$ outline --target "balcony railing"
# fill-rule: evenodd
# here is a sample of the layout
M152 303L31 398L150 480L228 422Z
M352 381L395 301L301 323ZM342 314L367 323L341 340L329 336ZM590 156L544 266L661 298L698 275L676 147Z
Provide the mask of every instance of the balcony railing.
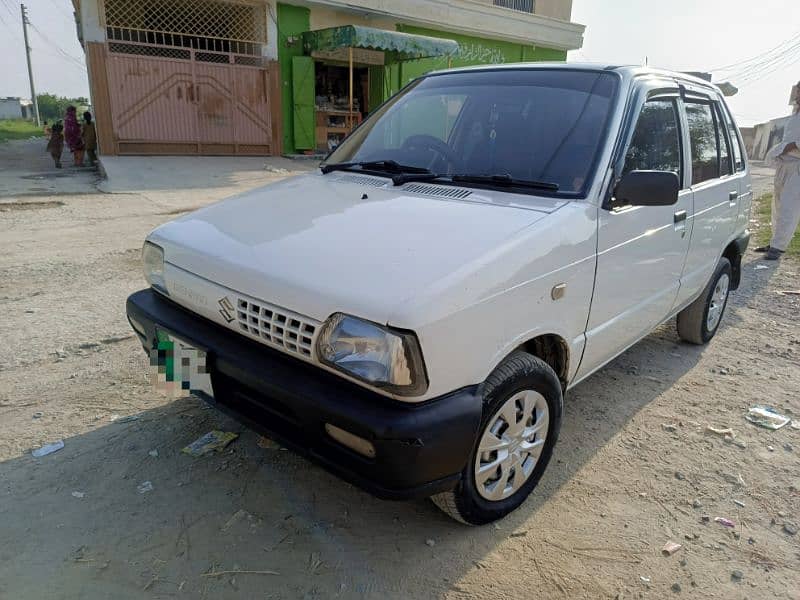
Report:
M494 5L523 12L534 13L535 4L535 0L493 0Z

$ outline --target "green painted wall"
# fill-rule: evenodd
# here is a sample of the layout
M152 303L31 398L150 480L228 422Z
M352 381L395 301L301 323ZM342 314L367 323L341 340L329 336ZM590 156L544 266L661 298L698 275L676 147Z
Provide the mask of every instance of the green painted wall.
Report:
M296 153L294 130L292 80L292 57L304 55L302 45L299 40L290 45L288 41L290 37L299 36L302 32L310 30L309 9L302 7L278 3L277 7L278 45L278 58L280 69L281 95L281 104L283 119L283 153Z
M402 63L395 71L387 74L390 81L383 87L393 93L413 79L433 70L480 64L494 64L541 61L565 61L567 56L566 51L466 35L405 25L398 25L397 29L402 32L427 36L452 39L458 42L460 47L459 55L450 62L446 56Z

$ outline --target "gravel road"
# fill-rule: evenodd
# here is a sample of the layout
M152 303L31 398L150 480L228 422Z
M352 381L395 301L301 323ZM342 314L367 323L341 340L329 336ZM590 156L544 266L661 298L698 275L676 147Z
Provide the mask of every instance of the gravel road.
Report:
M151 228L183 212L285 173L266 170L261 178L231 178L219 187L157 189L113 195L97 193L94 174L66 169L69 186L51 188L55 171L39 155L41 141L0 144L0 165L14 159L19 168L0 171L0 541L0 599L10 598L504 598L800 598L800 462L800 431L788 426L775 432L753 426L743 418L749 407L763 402L800 419L800 298L777 293L798 287L800 264L788 260L762 268L755 254L746 256L742 286L732 299L719 334L707 348L681 344L669 322L577 388L566 397L563 428L553 461L536 492L522 509L496 525L471 529L452 522L427 501L394 503L376 500L289 452L259 441L258 436L192 398L169 402L148 386L145 356L124 318L124 298L144 285L139 264L141 241ZM180 453L182 447L213 428L240 433L225 452L195 459ZM62 438L66 447L52 455L33 459L30 449ZM734 430L731 439L707 431L707 425ZM672 556L661 554L669 540L682 545ZM764 171L756 185L768 186L770 172ZM732 520L733 529L714 521L718 516Z

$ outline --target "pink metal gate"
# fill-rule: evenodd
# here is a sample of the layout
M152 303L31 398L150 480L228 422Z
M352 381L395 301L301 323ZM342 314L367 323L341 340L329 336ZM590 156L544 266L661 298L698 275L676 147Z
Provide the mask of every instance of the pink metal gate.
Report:
M279 153L278 128L274 126L280 109L277 99L277 63L266 63L257 57L187 48L158 47L148 44L109 42L105 58L114 145L118 154L247 154L266 155ZM158 50L159 56L149 55L154 50Z

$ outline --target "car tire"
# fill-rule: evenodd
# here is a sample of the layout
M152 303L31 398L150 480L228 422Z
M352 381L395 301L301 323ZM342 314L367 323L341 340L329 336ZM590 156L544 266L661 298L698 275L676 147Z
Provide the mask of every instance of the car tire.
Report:
M559 432L563 408L563 396L561 383L552 368L539 358L524 352L515 352L503 361L489 376L481 387L484 408L482 420L473 448L458 485L453 490L435 495L431 499L440 509L456 520L469 525L482 525L502 518L520 506L537 485L551 457ZM494 443L501 449L488 451L483 449Z
M708 343L714 336L720 325L728 300L732 275L732 269L729 260L723 256L720 260L712 277L700 296L691 304L680 312L677 317L677 329L680 338L689 343L700 345Z

